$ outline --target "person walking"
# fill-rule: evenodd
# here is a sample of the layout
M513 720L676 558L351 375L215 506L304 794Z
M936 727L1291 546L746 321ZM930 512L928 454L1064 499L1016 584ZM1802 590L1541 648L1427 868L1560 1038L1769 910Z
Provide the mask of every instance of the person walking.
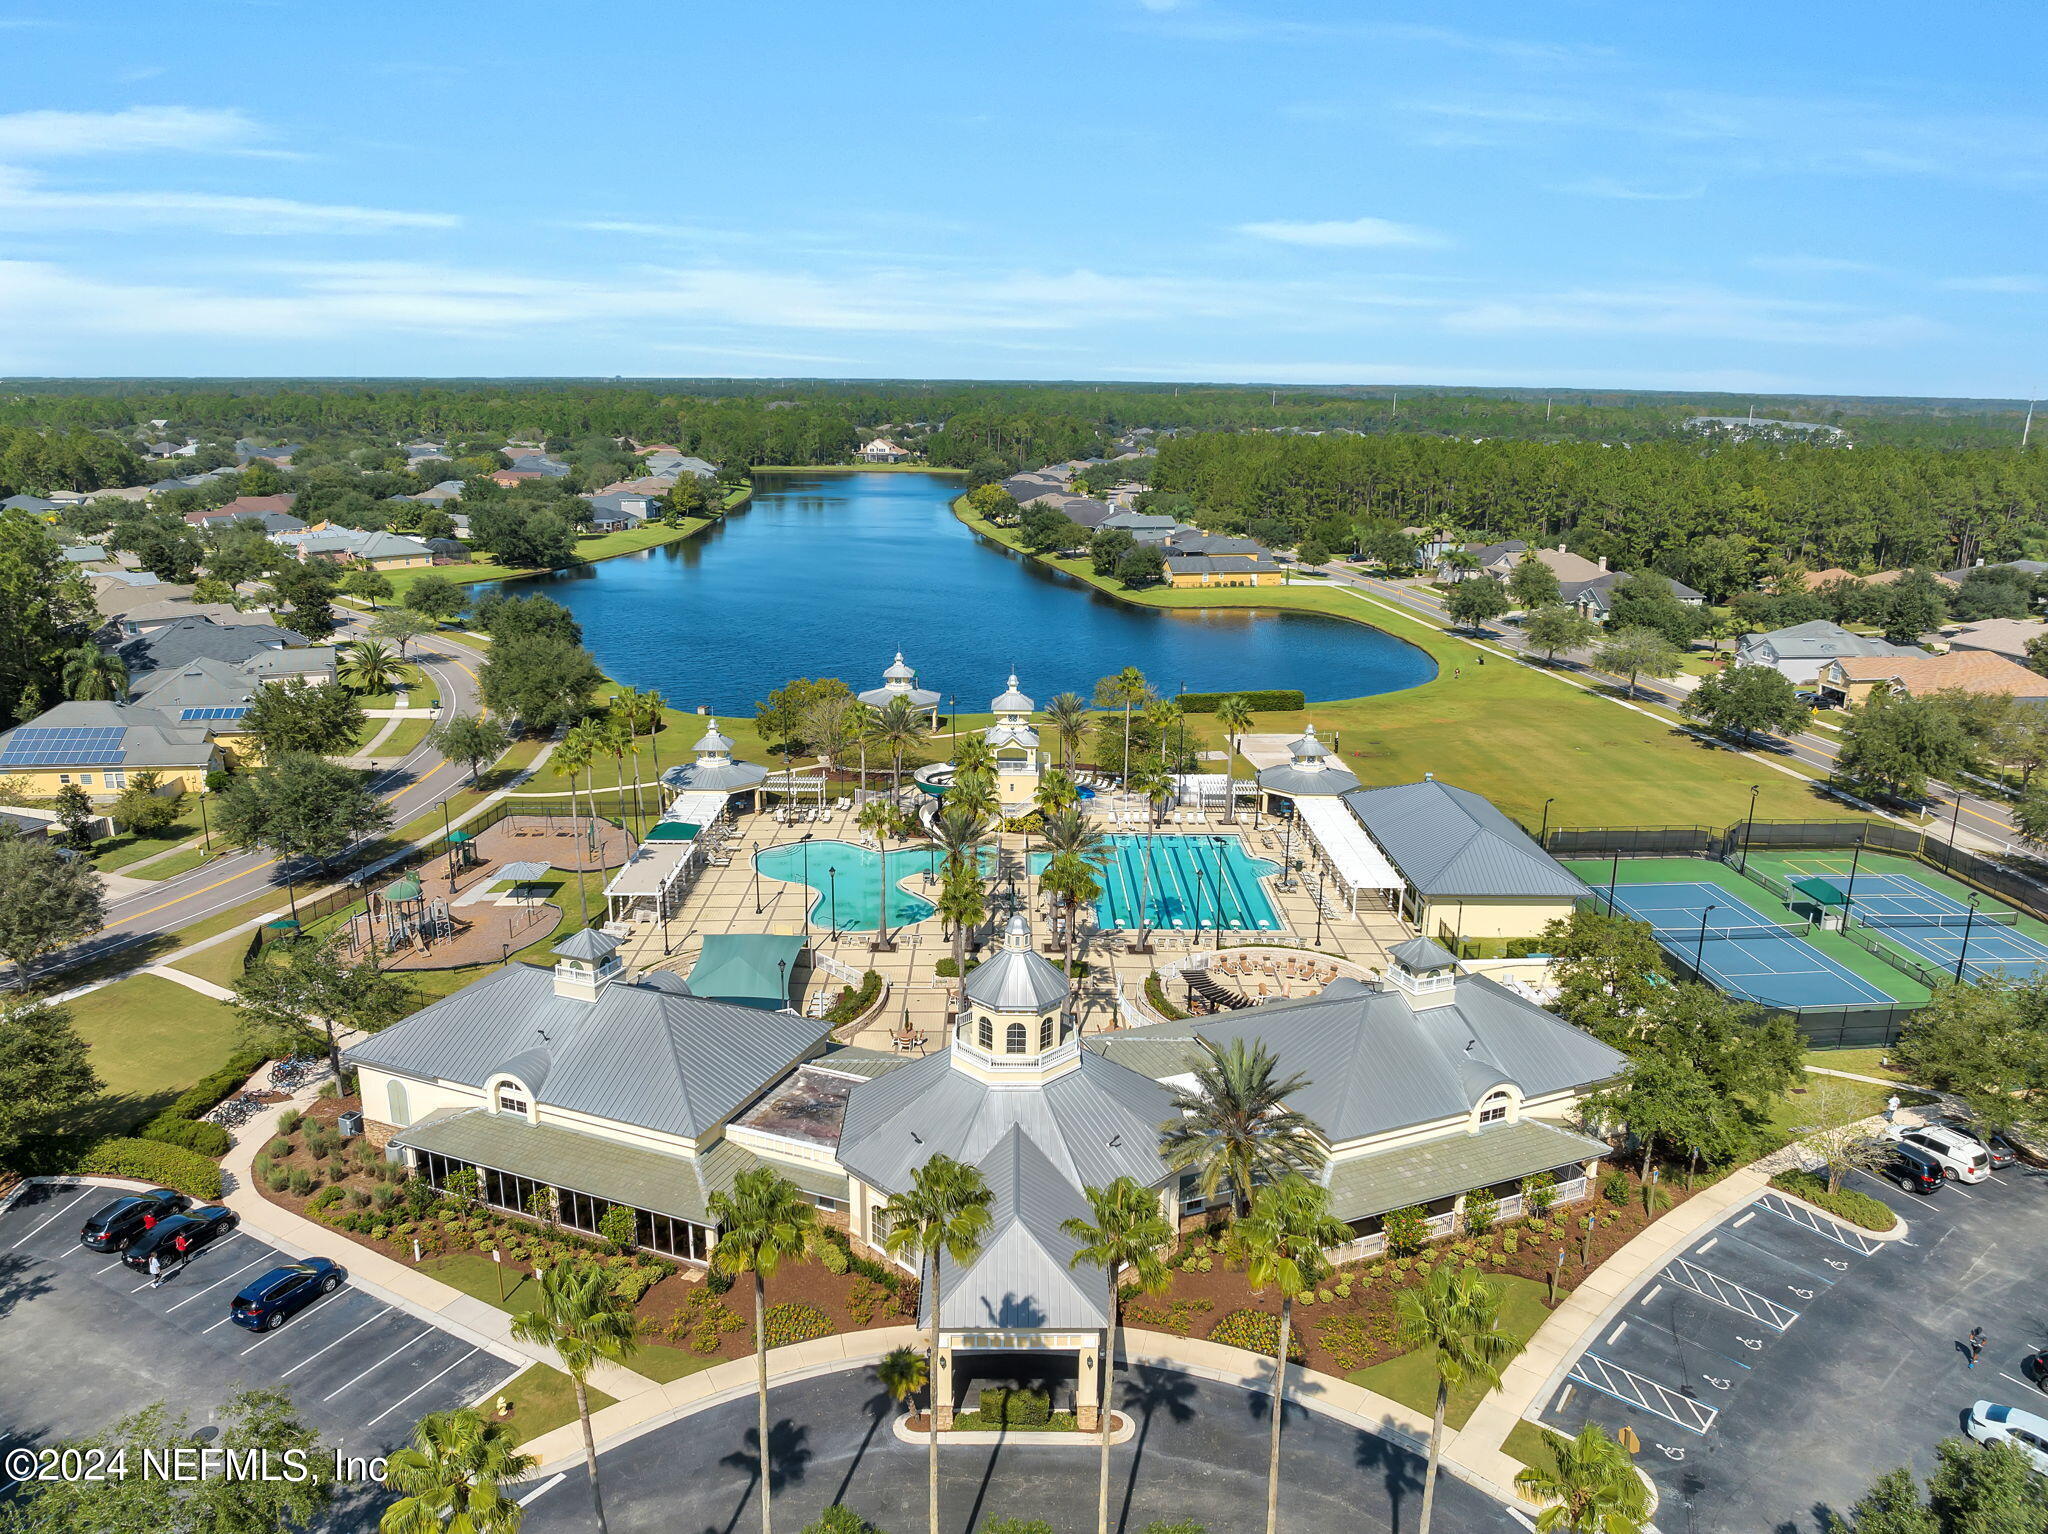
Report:
M1968 1368L1974 1370L1977 1360L1989 1340L1982 1326L1972 1328L1967 1343L1969 1357Z
M1894 1093L1889 1096L1885 1106L1884 1114L1887 1124L1893 1123L1901 1104L1901 1099Z
M149 1270L151 1277L150 1288L159 1288L164 1280L165 1270L160 1254L154 1251L150 1254L149 1263Z

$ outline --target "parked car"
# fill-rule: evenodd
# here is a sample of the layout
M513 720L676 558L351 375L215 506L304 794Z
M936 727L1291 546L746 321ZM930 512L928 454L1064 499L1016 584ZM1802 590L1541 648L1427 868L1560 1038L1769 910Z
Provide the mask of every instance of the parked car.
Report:
M1988 1178L1991 1168L1989 1151L1975 1140L1954 1130L1931 1124L1920 1127L1893 1131L1899 1143L1921 1150L1939 1164L1945 1175L1966 1183L1980 1183Z
M1899 1186L1902 1191L1928 1196L1936 1192L1944 1182L1944 1168L1928 1154L1917 1147L1894 1144L1890 1155L1878 1170L1878 1174Z
M2018 1150L2011 1141L1997 1131L1978 1125L1959 1117L1945 1117L1938 1121L1940 1127L1981 1145L1986 1150L1992 1170L2002 1170L2015 1164L2019 1158Z
M2022 1363L2021 1372L2044 1392L2048 1392L2048 1349L2042 1349L2033 1353Z
M1981 1443L2008 1442L2018 1448L2037 1474L2048 1474L2048 1420L2023 1410L1979 1399L1970 1409L1966 1430L1970 1437Z
M239 1326L261 1331L271 1330L315 1299L336 1289L347 1276L345 1268L325 1257L316 1257L274 1268L246 1285L230 1302L230 1319Z
M152 1253L161 1254L167 1262L173 1258L178 1236L186 1239L185 1255L189 1256L224 1237L239 1225L239 1216L223 1206L202 1206L157 1222L153 1228L129 1246L122 1260L131 1268L146 1269Z
M150 1227L164 1219L190 1208L191 1199L167 1188L155 1188L139 1194L123 1195L104 1205L86 1220L80 1231L79 1240L87 1249L102 1252L123 1250Z

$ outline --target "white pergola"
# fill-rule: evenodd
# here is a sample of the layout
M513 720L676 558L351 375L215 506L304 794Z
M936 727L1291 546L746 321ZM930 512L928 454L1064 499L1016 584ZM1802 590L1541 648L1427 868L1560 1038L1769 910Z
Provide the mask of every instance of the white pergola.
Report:
M1391 893L1396 904L1406 881L1340 798L1302 797L1293 800L1302 831L1320 855L1334 882L1343 889L1348 907L1355 915L1362 892Z

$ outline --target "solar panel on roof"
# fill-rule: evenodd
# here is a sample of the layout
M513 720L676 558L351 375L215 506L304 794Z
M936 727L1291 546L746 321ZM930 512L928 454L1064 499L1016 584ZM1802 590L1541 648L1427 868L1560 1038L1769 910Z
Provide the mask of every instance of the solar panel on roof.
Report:
M250 709L246 706L211 706L188 708L181 711L180 721L222 720L243 718Z

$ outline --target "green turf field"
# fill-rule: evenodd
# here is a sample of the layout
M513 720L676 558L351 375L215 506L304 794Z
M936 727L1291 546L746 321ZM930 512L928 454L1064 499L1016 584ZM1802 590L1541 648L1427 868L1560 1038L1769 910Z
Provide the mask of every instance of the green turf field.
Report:
M1606 888L1611 876L1624 885L1707 883L1722 887L1773 922L1796 923L1805 921L1766 887L1713 859L1684 857L1566 860L1564 866L1596 891ZM1906 1006L1924 1006L1930 998L1930 989L1860 946L1836 934L1815 930L1805 941L1853 973Z

